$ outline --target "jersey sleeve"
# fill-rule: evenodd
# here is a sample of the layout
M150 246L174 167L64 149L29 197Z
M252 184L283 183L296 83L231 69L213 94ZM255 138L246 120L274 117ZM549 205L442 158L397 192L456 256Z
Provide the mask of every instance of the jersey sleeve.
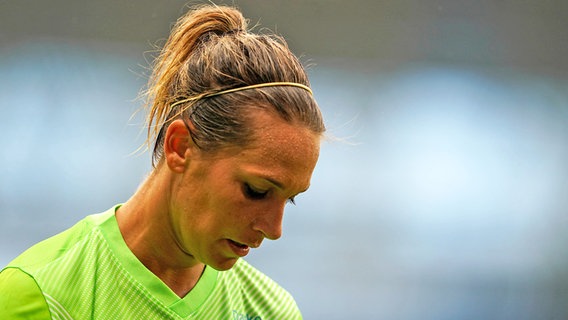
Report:
M28 319L39 320L51 319L50 313L45 299L39 287L34 279L29 275L23 271L17 268L12 268L8 267L0 272L0 313L4 320Z

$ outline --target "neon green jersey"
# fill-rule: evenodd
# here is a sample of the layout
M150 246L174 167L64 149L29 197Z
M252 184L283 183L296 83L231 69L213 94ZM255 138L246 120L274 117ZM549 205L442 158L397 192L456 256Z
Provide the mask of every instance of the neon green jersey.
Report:
M4 268L0 274L0 319L256 319L301 319L301 315L291 295L266 276L240 258L231 270L220 272L207 267L196 285L184 298L180 298L142 264L127 247L118 228L114 213L117 206L107 212L87 217L71 228L30 248Z

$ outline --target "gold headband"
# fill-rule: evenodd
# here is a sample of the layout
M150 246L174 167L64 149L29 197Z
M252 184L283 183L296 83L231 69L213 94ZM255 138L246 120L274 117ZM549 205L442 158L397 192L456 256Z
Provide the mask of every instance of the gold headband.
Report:
M181 100L174 103L169 107L173 107L172 108L180 104L187 102L201 99L220 95L230 93L252 89L259 88L275 86L289 86L298 87L303 89L307 91L313 96L313 91L307 86L299 83L291 82L270 82L268 83L263 83L241 87L219 91L214 93L204 95L200 95Z

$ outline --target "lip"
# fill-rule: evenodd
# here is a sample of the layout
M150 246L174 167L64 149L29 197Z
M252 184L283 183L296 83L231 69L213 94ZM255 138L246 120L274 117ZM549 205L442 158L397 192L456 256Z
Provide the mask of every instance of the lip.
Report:
M232 250L237 256L242 257L246 256L250 251L250 246L228 239L227 241L229 245L229 246Z

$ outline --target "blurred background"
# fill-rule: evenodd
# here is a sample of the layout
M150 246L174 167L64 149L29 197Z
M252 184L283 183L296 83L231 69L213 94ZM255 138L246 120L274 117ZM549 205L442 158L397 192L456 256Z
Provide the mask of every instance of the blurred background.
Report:
M346 141L325 141L310 191L297 199L297 206L288 207L283 238L251 253L248 260L280 283L294 295L306 319L568 319L568 311L568 35L568 2L560 0L528 1L401 0L387 1L292 0L288 1L234 0L251 22L284 35L293 51L310 67L311 81L331 135ZM134 153L144 140L143 114L131 115L143 104L137 97L146 80L151 52L164 41L173 22L187 9L185 0L139 1L0 0L0 267L34 243L67 228L88 214L100 212L128 199L150 169L150 155Z

